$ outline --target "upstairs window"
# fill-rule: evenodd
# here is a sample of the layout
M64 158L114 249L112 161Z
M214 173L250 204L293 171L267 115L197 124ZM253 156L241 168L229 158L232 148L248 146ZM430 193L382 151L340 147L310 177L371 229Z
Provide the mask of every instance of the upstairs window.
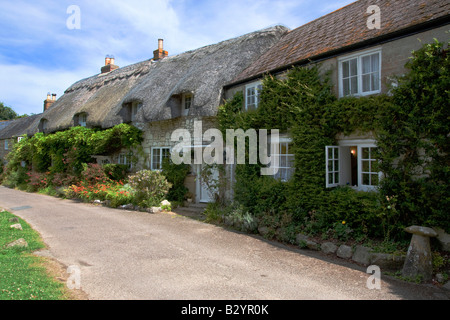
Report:
M85 113L79 113L74 116L74 125L77 126L87 127L87 114Z
M136 121L136 117L138 113L142 106L142 103L138 102L133 102L131 106L131 121Z
M381 50L371 50L364 53L350 56L339 59L339 89L341 97L348 96L353 96L375 94L381 92Z
M181 112L183 116L187 116L189 114L189 110L191 109L193 101L193 95L189 93L187 93L182 95L182 108Z
M48 120L44 118L40 120L38 128L39 130L39 132L45 132L45 131L48 127Z
M259 96L262 89L262 85L261 82L257 82L246 85L245 90L245 110L247 111L252 110L256 110L259 104Z
M4 150L9 150L9 141L8 140L4 140Z

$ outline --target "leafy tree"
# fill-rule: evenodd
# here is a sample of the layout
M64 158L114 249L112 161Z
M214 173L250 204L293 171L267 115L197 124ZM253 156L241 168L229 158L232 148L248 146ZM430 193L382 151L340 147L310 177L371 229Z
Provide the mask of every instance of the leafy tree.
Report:
M0 120L9 120L14 119L18 117L18 115L14 110L9 107L5 106L3 102L0 102Z

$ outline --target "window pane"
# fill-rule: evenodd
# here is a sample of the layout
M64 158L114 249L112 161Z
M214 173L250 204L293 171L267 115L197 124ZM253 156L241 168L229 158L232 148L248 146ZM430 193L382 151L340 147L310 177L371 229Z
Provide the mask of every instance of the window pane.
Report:
M370 159L370 148L362 148L362 159Z
M351 77L351 94L357 94L358 92L358 79L357 77L353 77L352 79Z
M372 91L371 80L371 74L367 74L362 76L362 81L363 89L362 87L363 92L368 92Z
M339 160L335 160L334 163L334 171L338 171L339 169Z
M376 161L372 161L371 164L371 172L379 172L379 165L378 161L374 160Z
M371 71L371 56L366 56L362 58L362 73L365 74L370 73Z
M333 171L333 161L331 160L332 161L328 161L328 171L331 172Z
M287 143L280 143L280 154L287 154Z
M343 78L348 78L349 76L349 62L347 61L345 62L343 62L342 65Z
M372 91L375 91L380 90L379 73L380 72L374 72L376 73L372 73L371 76Z
M362 161L362 172L370 172L370 161Z
M362 175L363 179L363 185L370 185L370 174L364 174Z
M378 72L379 70L379 54L377 53L372 55L371 56L371 72Z
M328 181L329 179L328 183L333 184L334 183L333 178L333 173L329 173L328 176Z
M357 60L356 58L350 61L350 75L352 76L356 76L358 74L357 69Z
M337 171L334 175L335 178L334 183L339 183L339 174Z
M349 82L350 84L349 80L350 81L349 79L344 79L343 82L343 95L346 96L350 94L350 89L349 84L350 86Z
M286 167L287 165L286 161L286 157L284 156L280 156L280 161L279 166L282 167Z
M332 149L334 150L334 159L338 159L339 157L339 149L337 148Z

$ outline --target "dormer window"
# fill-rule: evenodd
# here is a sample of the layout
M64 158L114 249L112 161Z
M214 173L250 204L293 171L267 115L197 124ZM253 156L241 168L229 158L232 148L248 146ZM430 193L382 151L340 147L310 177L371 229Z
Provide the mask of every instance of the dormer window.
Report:
M39 132L45 132L46 128L47 130L48 124L48 120L44 118L40 120L39 127L38 126Z
M86 127L87 125L87 114L85 113L80 113L74 116L74 122L75 126L79 126Z
M131 121L136 121L136 117L138 112L141 108L142 107L142 103L138 102L133 102L131 106Z
M183 116L187 116L192 105L193 101L193 95L190 93L186 93L182 95L182 114Z

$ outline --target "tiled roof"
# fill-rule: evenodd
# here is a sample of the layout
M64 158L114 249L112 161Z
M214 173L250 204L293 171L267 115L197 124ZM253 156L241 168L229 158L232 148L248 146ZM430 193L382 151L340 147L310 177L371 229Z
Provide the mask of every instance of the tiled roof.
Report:
M450 1L446 0L361 0L355 2L293 30L282 37L280 41L264 54L254 63L240 74L232 83L236 83L259 76L267 72L278 70L302 61L347 48L375 39L395 34L409 28L438 19L445 19L450 23ZM372 5L377 5L380 9L381 29L369 29L366 22L373 13L367 13L367 8Z

